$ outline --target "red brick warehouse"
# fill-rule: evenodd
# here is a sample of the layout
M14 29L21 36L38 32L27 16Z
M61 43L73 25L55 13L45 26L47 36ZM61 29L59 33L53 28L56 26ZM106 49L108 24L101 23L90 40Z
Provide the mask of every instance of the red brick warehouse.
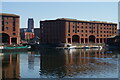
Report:
M75 19L59 18L61 19L51 20L40 21L40 25L41 39L41 43L72 43L70 44L75 43L104 43L106 42L108 37L111 37L117 35L117 23L112 23L96 21L83 21Z
M10 44L14 44L12 43L16 44L20 44L20 28L19 24L20 26L19 22L20 24L19 20L20 16L13 14L0 13L0 27L1 25L0 30L0 37L2 41L0 43Z

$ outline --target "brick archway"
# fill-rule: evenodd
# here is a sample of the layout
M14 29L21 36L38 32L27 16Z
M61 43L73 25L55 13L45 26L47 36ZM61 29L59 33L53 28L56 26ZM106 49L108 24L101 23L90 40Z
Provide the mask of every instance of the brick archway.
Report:
M10 36L8 34L4 33L0 33L1 43L7 43L7 45L10 41Z
M96 43L96 37L94 35L90 35L92 36L89 36L89 42L92 43Z
M79 36L77 35L73 35L72 38L72 43L79 43Z

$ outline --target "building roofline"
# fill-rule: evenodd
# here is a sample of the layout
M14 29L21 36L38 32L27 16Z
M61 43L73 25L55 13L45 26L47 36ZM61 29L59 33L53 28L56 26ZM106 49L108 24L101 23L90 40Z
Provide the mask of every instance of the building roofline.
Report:
M55 20L45 20L42 22L47 21L45 22L54 21L69 21L80 22L93 23L97 23L110 24L118 24L116 23L109 22L99 21L90 21L80 20L67 18L59 18Z
M4 16L11 17L21 17L19 15L13 14L4 13L0 13L0 16Z

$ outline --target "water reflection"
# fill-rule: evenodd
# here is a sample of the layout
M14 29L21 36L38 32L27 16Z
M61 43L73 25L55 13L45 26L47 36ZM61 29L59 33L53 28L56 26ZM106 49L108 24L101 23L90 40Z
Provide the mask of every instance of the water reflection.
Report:
M4 53L4 55L0 56L0 57L2 60L2 78L70 78L74 77L75 78L118 78L118 56L117 52L113 52L101 50L83 50L77 49L67 50L49 49L42 49L42 50L35 52L37 51L23 52L8 53Z
M41 53L41 73L39 74L43 75L43 77L51 78L52 77L57 77L61 78L65 77L69 78L72 77L84 78L88 77L89 78L91 77L96 78L98 77L97 74L102 74L101 76L99 75L99 77L103 77L101 78L108 77L118 77L117 74L118 73L112 73L111 69L112 70L117 72L117 61L114 59L113 59L115 55L113 57L113 54L105 53L104 49L103 51L97 50L67 50L62 51L62 50L58 52L56 49L54 52L52 52L48 50L47 52L46 50L39 53ZM110 75L109 73L107 74L108 71L109 72L111 71ZM48 53L44 53L45 51ZM104 75L105 74L106 74L108 75Z
M10 54L6 54L2 56L2 79L7 78L20 78L19 73L20 75L20 58L19 54L13 54L15 55Z

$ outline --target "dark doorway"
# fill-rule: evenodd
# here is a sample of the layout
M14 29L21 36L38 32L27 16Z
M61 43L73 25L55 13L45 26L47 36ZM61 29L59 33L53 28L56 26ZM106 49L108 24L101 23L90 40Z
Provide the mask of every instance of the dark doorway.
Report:
M12 45L13 44L17 44L17 38L11 38Z
M95 38L96 40L95 36L91 35L90 37L89 35L89 42L91 43L95 43Z
M79 43L79 36L77 35L73 35L72 38L72 42L75 43Z
M68 38L68 43L71 43L71 38Z

